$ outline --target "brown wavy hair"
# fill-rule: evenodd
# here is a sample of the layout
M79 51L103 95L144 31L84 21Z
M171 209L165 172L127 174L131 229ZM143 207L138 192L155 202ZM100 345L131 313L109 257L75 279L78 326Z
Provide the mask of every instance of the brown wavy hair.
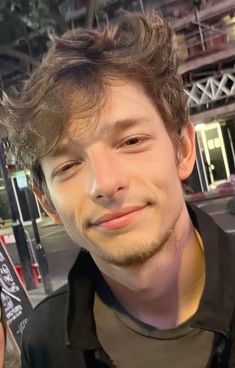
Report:
M169 134L175 144L179 138L182 128L186 123L188 119L185 96L181 79L177 72L177 62L173 46L173 37L171 27L156 13L145 15L137 13L126 13L103 29L77 29L67 32L61 37L53 36L52 45L50 49L21 90L11 98L4 93L1 104L1 120L6 127L16 155L18 159L24 167L30 170L39 185L42 180L42 173L40 169L40 160L55 148L66 128L73 112L79 118L86 118L100 108L104 100L109 86L113 79L128 79L141 83L156 106L162 117Z

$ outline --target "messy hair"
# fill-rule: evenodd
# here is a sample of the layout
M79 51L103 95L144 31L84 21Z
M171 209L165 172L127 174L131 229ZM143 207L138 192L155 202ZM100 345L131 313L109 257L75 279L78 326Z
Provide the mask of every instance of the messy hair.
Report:
M42 177L40 167L40 160L55 149L71 118L71 114L75 112L78 118L87 117L100 107L105 98L110 83L115 79L126 79L141 83L143 87L156 106L164 122L169 135L174 143L179 139L180 134L188 119L185 96L181 79L177 72L177 62L173 46L173 38L172 31L167 22L155 13L145 15L137 13L126 13L103 29L76 29L67 32L61 37L53 36L52 45L50 49L21 90L11 98L4 93L1 104L1 120L8 130L8 134L16 155L20 163L32 173L35 180L40 184Z

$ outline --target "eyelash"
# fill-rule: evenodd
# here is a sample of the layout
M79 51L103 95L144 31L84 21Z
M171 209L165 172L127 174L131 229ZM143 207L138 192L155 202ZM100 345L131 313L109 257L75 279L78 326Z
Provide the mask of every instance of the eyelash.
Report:
M117 148L128 147L128 148L140 146L139 145L148 139L144 136L132 136L134 137L126 138L119 144ZM52 179L53 178L58 175L65 175L69 170L75 166L80 165L81 163L77 161L69 163L63 165L57 169L55 171L52 175ZM127 144L128 142L133 141L137 140L137 142L133 144Z
M135 137L131 137L122 141L118 147L118 148L121 147L125 146L128 147L135 147L144 142L147 138L148 137L138 136L133 136ZM139 141L133 144L126 144L132 140L137 140Z
M67 174L65 173L71 169L71 168L75 166L80 165L80 162L70 162L72 163L68 163L60 167L53 173L52 177L54 177L59 174L60 175Z

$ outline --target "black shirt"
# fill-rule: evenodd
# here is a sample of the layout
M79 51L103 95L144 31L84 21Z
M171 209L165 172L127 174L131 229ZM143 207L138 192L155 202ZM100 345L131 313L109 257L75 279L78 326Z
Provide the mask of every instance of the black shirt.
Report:
M102 348L97 338L93 310L94 297L97 281L101 275L89 254L82 250L68 276L68 284L40 303L36 308L24 333L22 349L22 368L79 368L112 367L112 363ZM235 294L234 290L235 280L235 238L227 234L214 222L212 218L194 206L188 206L191 219L195 227L199 232L203 242L205 255L206 278L204 291L197 311L192 322L192 327L213 331L215 335L210 360L206 368L230 368L235 367L235 339L234 316Z

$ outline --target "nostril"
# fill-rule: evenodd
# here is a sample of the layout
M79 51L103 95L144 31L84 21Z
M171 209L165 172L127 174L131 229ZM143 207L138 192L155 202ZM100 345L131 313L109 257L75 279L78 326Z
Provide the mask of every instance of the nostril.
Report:
M119 187L114 191L109 192L111 193L100 193L96 195L96 199L98 200L100 199L104 199L105 197L110 198L114 196L115 194L116 193L123 190L123 187L119 186L121 187Z

